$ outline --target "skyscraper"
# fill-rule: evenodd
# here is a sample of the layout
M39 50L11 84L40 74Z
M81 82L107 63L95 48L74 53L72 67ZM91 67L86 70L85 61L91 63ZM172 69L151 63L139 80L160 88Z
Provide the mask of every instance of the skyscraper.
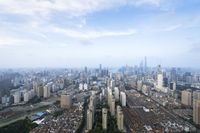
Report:
M88 109L87 112L87 130L91 130L92 129L93 121L93 114L92 110Z
M160 90L162 90L163 86L163 73L158 73L157 78L157 88Z
M193 122L196 124L200 124L200 91L194 91L193 94Z
M124 130L124 116L122 110L120 106L117 106L117 124L118 128L120 131Z
M120 92L120 99L122 107L125 107L126 105L126 96L125 92Z
M102 127L105 131L107 128L107 110L108 109L104 108L102 110Z
M116 115L115 114L115 100L112 96L111 102L110 111L112 116Z
M185 105L190 106L192 105L192 94L191 90L185 90L181 92L181 103Z
M50 87L47 85L46 84L43 88L43 93L44 91L43 96L45 98L51 97L50 96Z
M119 101L119 88L117 87L114 88L114 94L116 102L117 101Z
M144 72L147 73L147 59L145 55L144 64Z

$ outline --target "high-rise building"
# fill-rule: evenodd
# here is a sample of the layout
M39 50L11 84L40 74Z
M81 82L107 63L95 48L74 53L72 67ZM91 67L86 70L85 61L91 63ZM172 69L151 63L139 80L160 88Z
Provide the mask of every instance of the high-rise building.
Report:
M88 86L85 82L83 86L84 90L88 90Z
M192 94L191 90L185 90L181 92L181 103L185 105L190 106L192 105Z
M193 122L196 124L200 124L200 91L194 91L193 94Z
M125 107L126 105L126 96L125 92L120 92L120 100L122 107Z
M140 91L141 91L143 83L142 84L142 80L138 80L137 83L137 90Z
M157 88L160 90L164 89L163 88L163 73L158 73L157 78Z
M172 68L170 74L170 80L171 82L175 82L176 83L177 82L177 78L176 69L174 68Z
M101 73L102 69L102 64L100 64L99 66L99 70Z
M82 91L84 90L84 86L81 82L79 85L79 90Z
M108 86L107 91L107 101L109 106L111 106L112 93L112 91Z
M43 87L41 84L38 88L37 86L36 93L36 95L39 97L43 97L44 93L43 95L44 92Z
M119 88L117 87L114 88L114 94L116 102L117 101L119 101Z
M112 116L116 115L115 114L115 100L112 96L111 102L110 111Z
M108 112L106 108L103 108L102 111L102 128L105 130L107 130L107 112Z
M16 104L20 102L21 100L21 96L20 91L16 91L13 96L14 98L14 103Z
M87 119L88 121L87 126L88 128L86 129L91 130L92 127L90 126L92 126L94 122L94 118L96 110L96 91L92 91L91 93L92 93L90 97L90 101L88 107L88 115Z
M170 89L174 91L176 90L176 82L171 82L170 85Z
M46 84L43 88L43 93L44 91L43 96L45 98L51 97L50 96L50 87L47 85Z
M87 112L87 130L92 130L93 122L93 114L92 110L88 109Z
M124 130L124 116L122 110L120 106L117 106L117 125L119 130L122 131Z
M62 94L61 96L60 105L61 103L61 108L70 108L72 105L72 99L71 95L67 94Z
M147 73L147 59L145 55L144 64L144 72Z
M28 102L29 100L29 92L28 91L24 93L24 102Z

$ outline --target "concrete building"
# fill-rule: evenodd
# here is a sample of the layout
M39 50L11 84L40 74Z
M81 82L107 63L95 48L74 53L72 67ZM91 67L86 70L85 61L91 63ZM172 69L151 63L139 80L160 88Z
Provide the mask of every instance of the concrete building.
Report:
M157 86L158 90L161 90L162 92L163 86L163 73L158 73L157 78Z
M36 81L32 81L34 82L32 83L34 92L37 92L38 84Z
M16 104L20 102L21 100L21 96L20 91L16 91L13 95L14 99L14 103Z
M142 84L142 80L138 80L137 83L137 90L140 91L141 91L143 83Z
M185 105L190 106L192 105L192 94L191 90L185 90L181 92L181 103Z
M82 91L84 90L83 84L81 82L79 85L79 90Z
M117 87L114 88L114 94L116 102L117 101L119 101L119 88Z
M5 95L0 99L2 99L1 103L4 104L8 103L7 102L7 95Z
M200 91L194 91L193 94L193 122L196 124L200 124Z
M107 101L109 106L111 106L112 95L112 91L108 86L107 91L107 98L108 100Z
M62 94L61 96L60 105L61 103L61 108L70 108L72 105L72 99L71 95L66 94Z
M92 130L93 122L93 114L92 110L88 109L87 112L87 129L88 131Z
M124 130L124 116L122 110L120 106L117 106L117 125L119 130L122 131Z
M105 130L107 130L107 112L108 112L106 108L103 108L102 111L102 128Z
M24 93L24 102L28 102L29 100L29 92L28 91Z
M84 90L88 90L88 86L85 82L83 86Z
M176 82L171 82L170 85L170 90L171 90L175 91L176 89Z
M43 97L44 93L43 95L44 92L43 87L41 84L38 88L37 86L36 93L36 95L39 97Z
M43 96L45 98L51 97L50 96L50 87L47 85L45 85L43 89L43 93L44 91Z
M115 114L115 100L116 99L112 98L111 101L110 111L112 116L116 115Z
M126 96L125 92L120 92L120 100L122 107L125 107L126 105Z

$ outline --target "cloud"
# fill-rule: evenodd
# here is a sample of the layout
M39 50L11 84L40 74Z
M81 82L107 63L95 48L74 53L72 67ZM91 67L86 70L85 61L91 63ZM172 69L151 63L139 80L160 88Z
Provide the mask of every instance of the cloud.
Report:
M11 47L15 46L19 47L17 46L22 46L26 45L26 46L30 44L33 44L40 43L36 40L34 40L30 38L26 38L21 36L13 36L5 34L5 35L0 34L0 47Z
M176 30L182 26L182 24L175 24L177 25L172 25L164 29L164 31L172 31Z
M34 0L5 0L7 1L1 0L0 3L0 7L1 11L0 12L10 13L26 15L36 15L47 16L53 12L64 12L68 14L70 16L80 16L99 11L112 8L128 5L138 6L147 4L150 5L159 6L161 2L161 0L83 0Z
M104 37L121 36L125 36L132 35L136 33L137 33L137 31L133 29L134 30L120 31L104 31L88 30L80 31L71 29L67 29L56 27L49 27L51 28L46 28L51 32L55 33L59 33L63 34L68 37L74 38L82 40L88 40L98 38Z
M0 44L1 48L3 46L18 45L21 41L22 43L22 40L16 38L4 36L3 38L1 35L0 40Z

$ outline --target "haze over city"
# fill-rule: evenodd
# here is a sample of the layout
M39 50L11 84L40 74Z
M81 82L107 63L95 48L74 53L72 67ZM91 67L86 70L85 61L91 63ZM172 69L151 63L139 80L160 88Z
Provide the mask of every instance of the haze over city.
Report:
M200 11L200 0L109 0L87 0L83 2L82 0L18 0L0 0L0 54L1 68L30 67L80 67L87 66L94 67L101 63L105 66L138 65L146 56L148 60L148 66L155 66L162 63L163 66L190 67L196 68L200 67L200 51Z
M200 133L200 35L200 0L0 0L0 133Z

